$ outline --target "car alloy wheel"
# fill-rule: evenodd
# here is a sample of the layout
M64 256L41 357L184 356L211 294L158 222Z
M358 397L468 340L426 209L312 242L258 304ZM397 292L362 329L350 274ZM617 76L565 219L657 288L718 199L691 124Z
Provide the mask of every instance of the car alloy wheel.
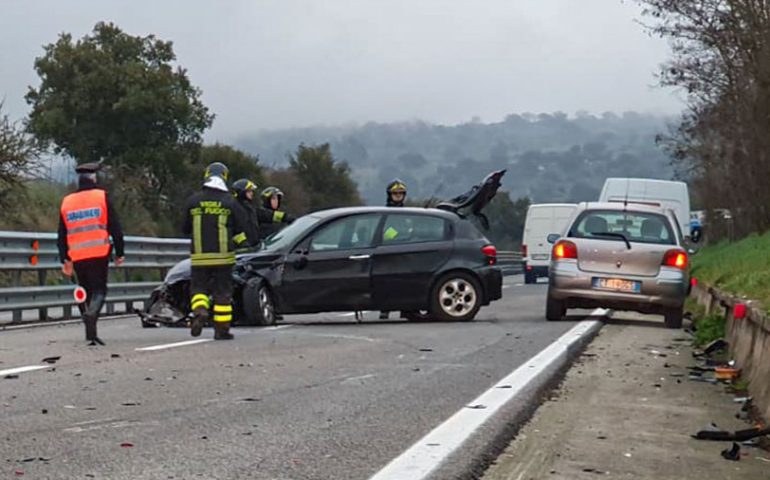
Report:
M465 279L461 277L453 277L442 284L439 290L439 306L446 315L453 318L463 318L475 310L478 302L478 294L475 286Z
M275 324L275 315L273 303L268 288L264 285L262 285L259 290L258 296L259 304L260 311L265 325L271 325Z

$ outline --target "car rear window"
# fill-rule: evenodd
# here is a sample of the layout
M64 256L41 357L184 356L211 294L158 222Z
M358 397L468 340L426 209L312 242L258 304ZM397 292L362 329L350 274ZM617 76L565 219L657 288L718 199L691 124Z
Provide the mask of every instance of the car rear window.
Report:
M389 214L383 227L382 236L382 244L384 245L441 241L446 239L448 230L446 221L442 218L426 215L402 214Z
M604 240L619 241L619 237L613 235L622 234L629 242L676 245L676 236L667 217L656 213L612 210L588 210L581 213L572 226L568 235L577 238L588 238Z

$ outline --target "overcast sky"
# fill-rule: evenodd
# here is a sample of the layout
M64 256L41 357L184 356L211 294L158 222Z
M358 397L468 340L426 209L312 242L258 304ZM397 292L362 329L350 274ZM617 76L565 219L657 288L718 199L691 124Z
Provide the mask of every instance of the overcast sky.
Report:
M173 41L180 64L188 69L192 82L202 88L204 101L218 117L207 138L225 140L254 129L374 121L382 122L418 119L452 125L479 116L483 122L497 121L512 112L635 111L670 114L681 110L681 103L673 93L655 87L654 73L669 51L665 41L649 37L634 20L639 18L640 8L634 1L608 0L302 0L163 0L3 0L0 12L0 98L5 97L6 112L18 119L28 112L23 97L28 85L37 85L32 61L42 53L42 45L54 42L61 31L81 38L99 21L108 19L133 35L155 34L160 38Z

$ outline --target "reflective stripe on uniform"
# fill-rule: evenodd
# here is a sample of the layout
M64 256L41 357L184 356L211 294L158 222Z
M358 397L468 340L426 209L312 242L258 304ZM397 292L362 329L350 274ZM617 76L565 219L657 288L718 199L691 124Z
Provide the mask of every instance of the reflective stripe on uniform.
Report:
M191 254L191 264L195 266L212 266L231 265L235 263L235 252L227 252L225 253L195 253Z
M232 321L232 314L214 314L213 319L213 321L219 323L228 322Z
M197 308L202 307L208 310L210 306L209 297L205 294L194 294L191 300L191 307L193 311Z
M108 229L107 225L101 224L91 225L72 228L67 228L67 234L69 235L96 230L106 230Z
M273 214L273 223L280 223L283 219L285 215L285 212L276 210Z
M200 215L193 215L193 234L194 246L193 253L197 254L201 253L203 249L202 246L202 219Z
M233 265L237 262L233 255L230 259L199 259L191 258L191 265L194 266L206 267L223 266Z
M228 232L227 225L227 215L219 215L217 221L218 219L218 228L219 250L222 253L228 252L229 248Z
M231 305L219 305L215 304L213 310L216 313L231 313L233 309Z
M77 243L70 245L70 250L72 251L96 246L105 245L110 245L109 239L103 239L101 240L96 240L88 241Z
M247 237L245 233L242 233L235 235L233 238L234 243L237 245L243 243L245 240L246 242Z

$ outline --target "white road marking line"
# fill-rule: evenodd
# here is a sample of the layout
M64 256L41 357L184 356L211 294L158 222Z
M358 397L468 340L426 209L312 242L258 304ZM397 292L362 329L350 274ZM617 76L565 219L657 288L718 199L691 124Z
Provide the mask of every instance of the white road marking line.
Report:
M596 320L588 320L580 322L554 342L498 382L417 442L373 476L370 480L420 480L425 479L502 407L526 389L528 384L539 376L547 373L550 366L566 359L569 349L584 336L591 333L600 327L601 322ZM601 315L604 310L596 309L592 315ZM467 408L479 405L484 408ZM504 384L506 388L498 388Z
M303 332L304 334L315 337L330 338L336 338L350 340L358 340L375 343L381 340L362 336L351 335L341 334L327 334L313 333Z
M266 327L260 330L271 331L280 330L288 328L295 326L294 324L286 324L284 325L280 325L268 327Z
M21 373L39 370L53 367L51 365L35 365L31 366L16 367L8 369L0 370L0 378L8 375L13 375Z
M503 285L502 288L502 289L506 289L511 287L511 285L509 284L505 284L507 285Z
M377 376L374 374L365 374L367 375L356 376L347 378L341 381L340 384L343 385L356 382L370 378L373 378Z
M522 286L525 284L520 283L516 283L515 286L520 287L518 286Z
M198 339L196 340L192 340L166 344L144 347L136 348L135 351L154 351L159 350L179 347L193 345L213 341L213 339Z

